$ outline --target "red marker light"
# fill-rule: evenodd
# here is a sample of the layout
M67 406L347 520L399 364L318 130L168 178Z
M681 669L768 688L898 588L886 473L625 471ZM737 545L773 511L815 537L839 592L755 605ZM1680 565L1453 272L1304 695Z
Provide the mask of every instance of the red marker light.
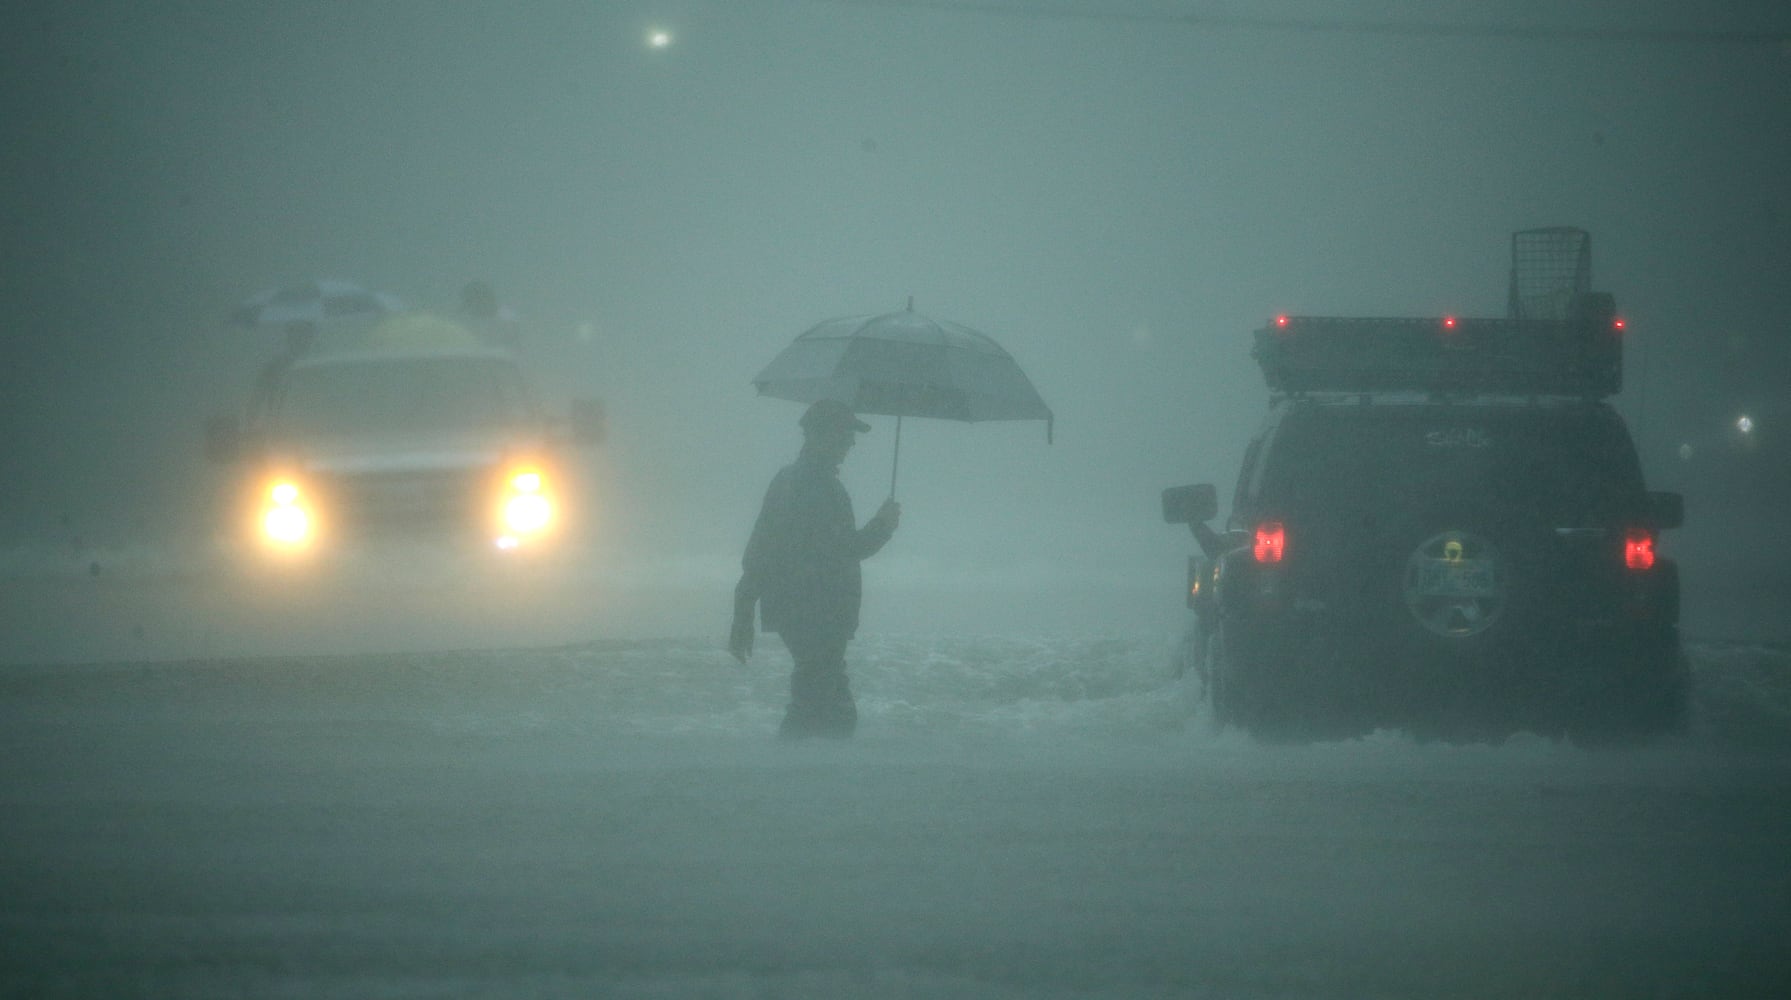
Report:
M1612 319L1612 326L1615 331L1623 331L1625 328L1625 321L1620 317Z
M1285 549L1285 526L1279 521L1267 521L1259 524L1254 532L1253 557L1259 563L1277 563L1282 560Z
M1651 569L1655 563L1654 537L1646 531L1631 531L1625 538L1624 552L1625 566L1632 571L1645 571Z
M1455 328L1457 322L1455 317L1451 316L1447 316L1443 318L1442 325L1447 330L1451 330Z
M1289 317L1285 315L1278 315L1275 320L1275 325L1280 328L1284 328L1288 326L1289 322Z

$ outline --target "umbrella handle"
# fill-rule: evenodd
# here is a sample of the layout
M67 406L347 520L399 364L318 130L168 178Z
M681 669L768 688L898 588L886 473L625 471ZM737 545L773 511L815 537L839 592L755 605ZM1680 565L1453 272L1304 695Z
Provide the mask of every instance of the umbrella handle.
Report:
M899 414L897 420L892 467L891 482L889 498L893 500L895 498L896 490L897 473L899 468L899 460L901 436L902 418Z

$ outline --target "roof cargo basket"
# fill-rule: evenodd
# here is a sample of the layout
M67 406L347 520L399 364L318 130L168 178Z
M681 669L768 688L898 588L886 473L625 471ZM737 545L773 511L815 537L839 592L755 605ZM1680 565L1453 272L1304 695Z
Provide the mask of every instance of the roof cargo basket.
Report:
M1590 291L1590 235L1574 227L1553 227L1513 232L1508 315L1504 319L1305 317L1280 316L1257 332L1253 351L1271 391L1286 393L1415 391L1603 398L1620 392L1622 381L1622 326L1611 295Z
M1615 316L1614 302L1608 294L1588 293L1573 297L1561 319L1278 317L1256 333L1253 352L1270 390L1283 393L1412 391L1605 397L1621 391L1621 320Z
M1510 281L1507 315L1510 320L1568 320L1576 302L1590 293L1591 281L1590 235L1583 230L1571 227L1548 227L1515 232L1512 236Z

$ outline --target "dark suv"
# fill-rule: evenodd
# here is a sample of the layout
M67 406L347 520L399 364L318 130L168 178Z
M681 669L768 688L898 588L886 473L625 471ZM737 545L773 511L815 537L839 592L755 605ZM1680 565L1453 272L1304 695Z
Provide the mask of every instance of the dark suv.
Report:
M1165 491L1164 517L1191 526L1205 551L1190 563L1189 603L1196 613L1186 661L1203 679L1216 719L1271 737L1332 737L1392 726L1443 738L1495 738L1520 728L1586 738L1649 735L1683 724L1688 687L1679 648L1677 566L1657 551L1660 532L1681 525L1681 497L1649 491L1621 416L1602 399L1620 384L1620 325L1606 298L1571 321L1277 319L1257 335L1257 357L1276 396L1248 450L1223 532L1204 524L1217 513L1217 491L1208 484Z

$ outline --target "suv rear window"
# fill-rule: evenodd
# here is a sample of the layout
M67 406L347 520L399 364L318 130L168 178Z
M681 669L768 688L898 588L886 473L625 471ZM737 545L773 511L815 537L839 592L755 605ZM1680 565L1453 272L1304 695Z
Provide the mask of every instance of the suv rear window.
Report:
M1632 507L1643 490L1642 476L1630 439L1615 414L1605 406L1546 406L1310 405L1287 413L1266 455L1257 504L1286 513L1455 501L1489 502L1506 510L1571 523L1587 518L1608 517Z

